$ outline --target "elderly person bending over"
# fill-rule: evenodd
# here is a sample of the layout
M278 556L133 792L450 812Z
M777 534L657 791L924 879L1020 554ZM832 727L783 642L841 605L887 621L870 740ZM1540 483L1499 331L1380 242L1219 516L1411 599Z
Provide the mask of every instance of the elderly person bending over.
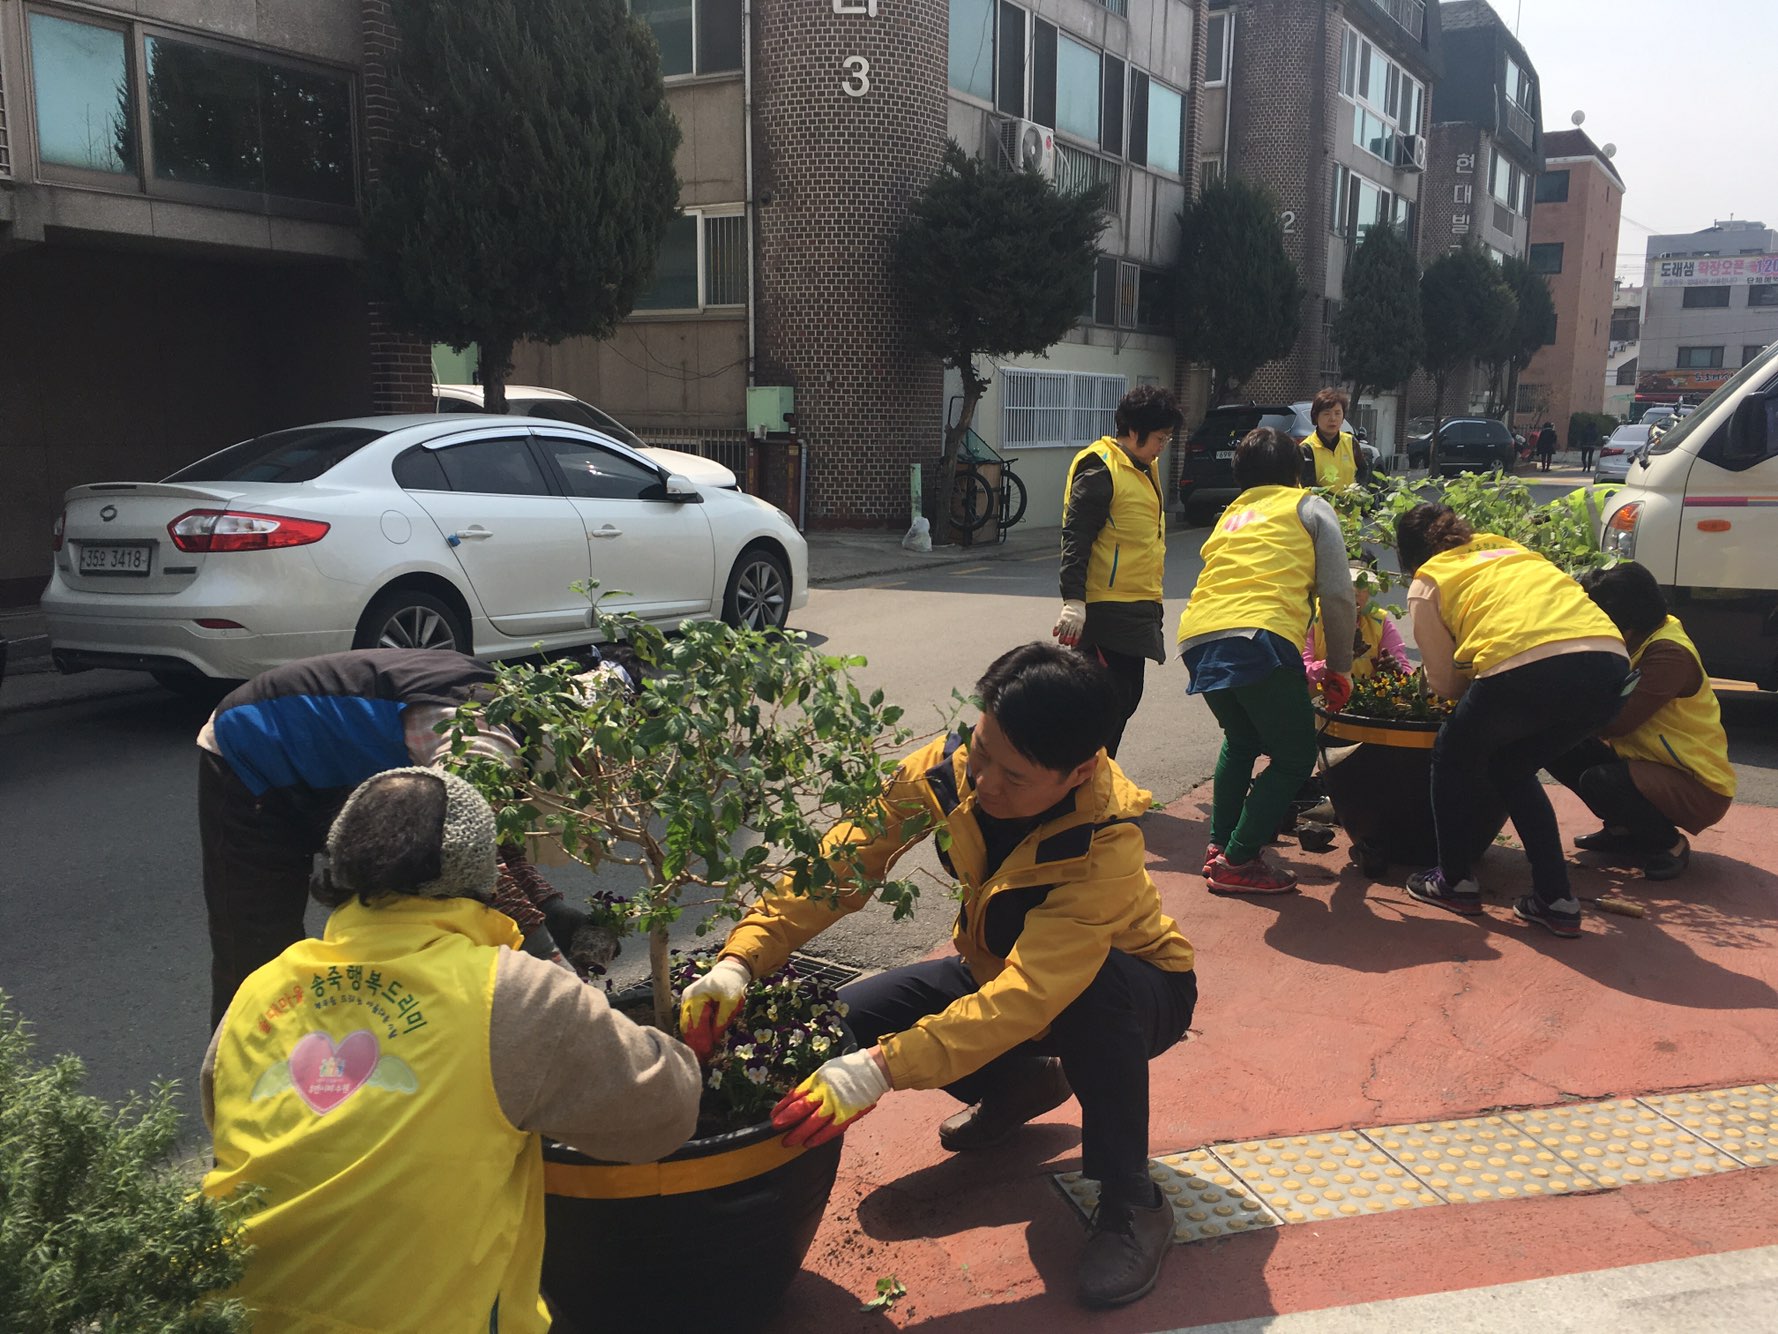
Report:
M255 1313L255 1328L341 1331L544 1330L550 1324L540 1298L544 1205L541 1135L561 1139L603 1159L647 1162L673 1151L694 1130L702 1076L685 1045L612 1012L600 991L582 984L568 971L524 952L515 922L490 906L496 879L495 827L491 808L469 784L434 769L399 768L372 777L350 794L326 838L329 863L313 891L333 911L322 939L301 939L246 977L204 1056L200 1091L216 1159L202 1189L220 1198L245 1185L262 1189L262 1206L246 1224L256 1252L235 1294Z

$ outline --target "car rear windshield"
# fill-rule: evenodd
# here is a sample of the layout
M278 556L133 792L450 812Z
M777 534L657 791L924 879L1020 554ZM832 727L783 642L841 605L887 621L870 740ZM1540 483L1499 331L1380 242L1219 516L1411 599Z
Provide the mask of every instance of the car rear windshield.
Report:
M235 444L162 479L166 482L245 482L300 483L314 480L385 432L373 428L334 426L296 428L269 434Z
M1253 411L1230 413L1210 413L1191 437L1193 443L1202 446L1228 447L1232 443L1238 443L1248 432L1261 427L1278 430L1290 435L1296 418L1291 412L1267 413Z

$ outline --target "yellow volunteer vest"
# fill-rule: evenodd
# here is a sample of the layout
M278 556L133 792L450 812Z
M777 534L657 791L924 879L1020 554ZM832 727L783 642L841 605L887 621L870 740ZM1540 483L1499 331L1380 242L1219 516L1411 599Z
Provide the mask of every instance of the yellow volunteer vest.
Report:
M1180 620L1176 640L1180 642L1221 630L1264 629L1280 635L1301 651L1305 646L1316 574L1314 544L1297 511L1306 493L1296 486L1261 486L1244 491L1221 515L1201 550L1204 566Z
M1357 475L1355 436L1342 430L1332 450L1327 448L1322 443L1318 432L1313 432L1302 441L1311 451L1315 466L1317 486L1328 488L1344 487L1355 482Z
M1141 468L1110 436L1078 452L1070 466L1064 489L1064 524L1076 471L1084 459L1093 456L1106 462L1113 484L1113 495L1107 523L1097 535L1089 557L1086 592L1086 601L1130 602L1161 601L1165 550L1163 513L1157 462Z
M204 1193L220 1197L247 1183L263 1188L263 1206L246 1224L255 1252L234 1295L256 1313L255 1328L302 1333L543 1331L550 1325L540 1298L544 1195L540 1138L511 1126L500 1109L491 1078L489 1032L498 946L518 947L521 938L510 919L472 900L403 897L372 908L353 901L333 911L322 940L303 939L245 980L225 1019L214 1068L215 1167L203 1180Z
M1714 792L1732 799L1737 792L1737 780L1726 753L1726 734L1722 725L1718 703L1706 672L1701 688L1690 697L1669 701L1639 727L1623 736L1610 739L1608 744L1621 759L1647 761L1685 770ZM1638 665L1649 646L1658 642L1674 643L1685 649L1703 671L1700 655L1675 616L1668 615L1666 622L1643 643L1632 657L1632 665Z
M1549 644L1584 638L1622 639L1614 625L1574 580L1542 556L1502 537L1480 533L1470 542L1431 557L1416 571L1439 588L1443 618L1456 643L1455 666L1465 673L1480 675L1516 655Z
M1369 606L1357 612L1357 629L1362 648L1354 656L1350 678L1361 679L1369 677L1376 671L1378 651L1381 645L1385 613L1380 608ZM1327 644L1322 640L1325 633L1320 620L1318 603L1314 621L1321 659L1327 657Z

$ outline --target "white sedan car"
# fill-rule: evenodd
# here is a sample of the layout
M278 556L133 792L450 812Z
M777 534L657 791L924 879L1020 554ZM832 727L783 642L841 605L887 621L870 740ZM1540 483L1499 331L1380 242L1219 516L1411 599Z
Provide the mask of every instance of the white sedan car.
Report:
M55 568L41 602L55 661L64 672L103 667L145 670L175 688L203 678L238 680L293 659L356 647L451 647L490 659L582 645L588 641L589 603L572 585L597 579L606 610L629 612L663 626L716 617L757 628L778 627L808 600L806 543L786 514L746 493L696 482L599 432L560 422L464 414L360 418L284 430L235 444L157 482L111 482L69 490L55 533Z
M1635 456L1650 440L1651 426L1643 424L1629 424L1616 427L1608 439L1601 445L1595 467L1594 482L1599 483L1625 481Z

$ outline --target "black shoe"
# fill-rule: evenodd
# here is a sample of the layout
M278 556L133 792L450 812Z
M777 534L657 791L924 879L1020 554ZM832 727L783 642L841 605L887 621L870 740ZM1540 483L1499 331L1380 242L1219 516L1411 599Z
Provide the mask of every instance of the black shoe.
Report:
M960 1152L987 1148L999 1143L1019 1127L1067 1101L1073 1094L1059 1058L1045 1057L1031 1062L1032 1069L1015 1077L973 1106L948 1118L938 1127L941 1146L950 1151Z
M1633 835L1625 831L1617 830L1607 826L1593 833L1577 836L1573 841L1576 848L1583 851L1599 853L1627 853L1641 851L1641 847Z
M1157 1204L1139 1207L1102 1199L1094 1214L1078 1274L1078 1297L1085 1306L1097 1308L1120 1306L1137 1300L1152 1291L1174 1236L1175 1223L1171 1203L1162 1195Z
M1560 910L1542 902L1533 895L1525 895L1516 900L1514 907L1515 915L1524 921L1542 926L1558 937L1567 938L1577 938L1582 935L1580 913L1577 905L1574 910Z
M1682 837L1680 851L1676 853L1669 850L1662 850L1644 855L1643 878L1650 881L1663 881L1675 879L1688 867L1691 854L1689 841Z

